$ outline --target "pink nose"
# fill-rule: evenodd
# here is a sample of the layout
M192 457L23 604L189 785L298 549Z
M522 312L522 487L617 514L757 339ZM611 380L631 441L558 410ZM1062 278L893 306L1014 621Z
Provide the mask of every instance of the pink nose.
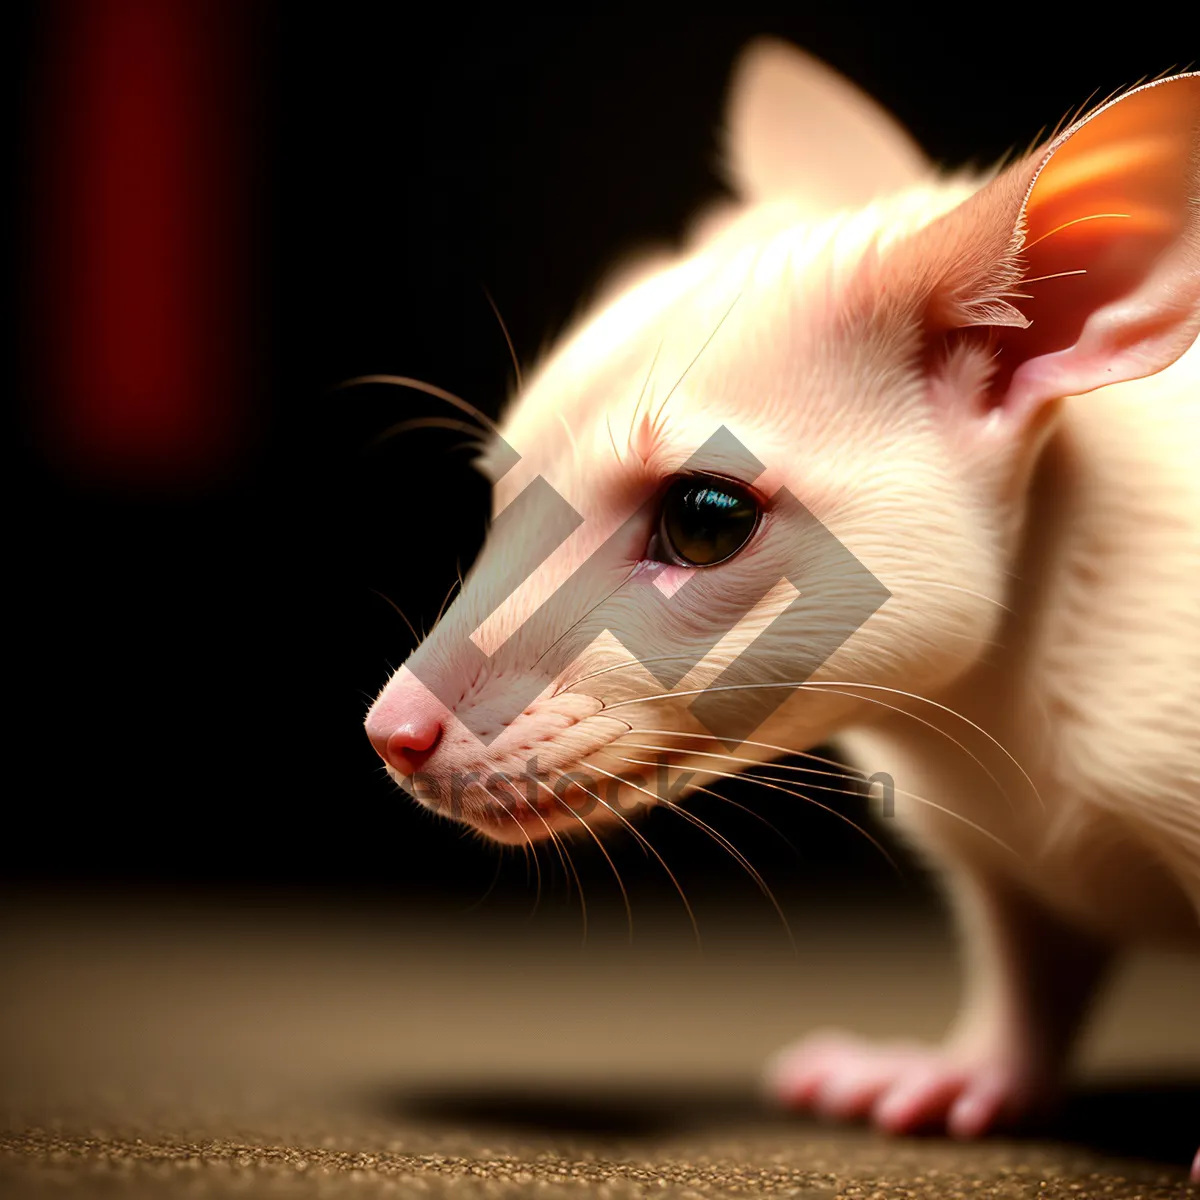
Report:
M367 716L366 729L371 745L385 762L403 775L409 776L419 770L432 754L443 733L446 711L437 699L416 679L405 670L388 685Z

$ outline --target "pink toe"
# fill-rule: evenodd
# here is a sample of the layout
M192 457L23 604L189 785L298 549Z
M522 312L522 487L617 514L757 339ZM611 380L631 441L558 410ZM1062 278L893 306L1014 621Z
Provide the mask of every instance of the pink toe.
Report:
M963 1086L963 1078L961 1074L943 1070L923 1076L915 1080L910 1078L902 1081L883 1095L875 1106L873 1116L876 1123L892 1133L910 1132L940 1119Z
M792 1107L806 1107L811 1104L822 1082L822 1074L815 1070L806 1070L789 1076L776 1078L771 1085L771 1091L779 1102Z
M820 1060L814 1061L807 1058L803 1059L798 1058L781 1063L768 1074L767 1089L782 1103L793 1106L805 1106L811 1103L826 1075L826 1065Z
M891 1080L891 1073L886 1066L878 1064L863 1064L859 1069L840 1073L824 1082L813 1099L814 1106L822 1113L844 1119L863 1115L867 1113L879 1095Z
M813 1103L821 1087L842 1062L853 1057L855 1052L849 1039L832 1035L810 1039L792 1051L785 1051L767 1073L767 1089L783 1104L796 1107L806 1107Z
M1006 1091L999 1083L983 1082L975 1085L954 1101L947 1119L948 1130L953 1136L961 1138L976 1138L988 1131L997 1122L1006 1101Z

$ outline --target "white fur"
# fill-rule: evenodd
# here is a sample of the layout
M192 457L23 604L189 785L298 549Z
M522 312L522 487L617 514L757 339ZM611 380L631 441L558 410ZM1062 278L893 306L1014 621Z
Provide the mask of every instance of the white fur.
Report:
M540 474L584 516L583 526L511 597L495 567L521 550L500 545L372 711L375 722L400 719L416 671L455 680L449 633L473 634L486 651L521 642L523 621L722 424L767 466L758 485L767 498L785 486L893 593L890 600L736 752L753 760L839 736L867 772L890 771L903 824L944 874L962 914L975 968L955 1053L1017 1061L1014 1077L1048 1079L1068 1045L1088 988L1047 1017L1055 967L1038 947L1063 930L1064 945L1161 939L1200 945L1200 349L1185 350L1200 320L1195 245L1200 231L1183 210L1178 263L1166 252L1136 296L1136 320L1106 299L1065 356L1034 349L1058 298L1087 296L1028 278L1029 221L1060 223L1054 191L1090 165L1105 128L1098 118L997 179L937 179L895 123L827 70L767 43L742 61L731 107L731 174L748 201L700 219L685 250L629 268L546 359L507 415L502 433L522 459L496 486L497 513ZM550 775L582 768L617 773L649 743L672 748L672 776L696 770L693 788L737 767L711 754L687 703L773 619L780 605L762 607L667 696L612 638L599 638L566 669L548 669L530 644L522 661L542 684L540 697L486 750L455 723L503 692L504 677L470 679L448 711L435 769L509 770L534 749ZM702 597L668 627L646 629L666 653L686 653L759 585L806 561L807 543L769 517L744 554L704 576ZM582 828L584 821L548 805L531 818L500 822L483 797L467 815L491 836L514 842ZM945 327L993 325L1021 366L989 412L993 344L948 335L944 355L926 355ZM800 588L824 614L846 603L841 580L817 565ZM1145 189L1131 184L1130 213L1149 196L1172 220L1170 170L1151 164ZM629 622L640 621L647 580L635 571L614 602ZM812 627L776 628L780 683ZM1153 149L1089 186L1100 206ZM1121 148L1140 117L1130 103L1107 119ZM825 95L828 109L783 114L777 107ZM1087 394L1063 397L1049 380L1077 377ZM589 832L619 819L601 809L587 816ZM654 796L621 788L622 804L650 804ZM1024 285L1035 294L1033 325L1024 313ZM646 539L629 547L627 568L635 568ZM1186 143L1187 114L1171 126Z

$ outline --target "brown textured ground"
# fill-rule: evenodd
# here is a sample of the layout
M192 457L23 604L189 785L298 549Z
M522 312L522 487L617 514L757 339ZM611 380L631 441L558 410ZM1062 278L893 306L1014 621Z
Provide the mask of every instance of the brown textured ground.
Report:
M776 1195L870 1199L917 1196L1118 1200L1190 1196L1184 1164L1200 1138L1200 968L1173 956L1141 957L1121 978L1099 1012L1084 1054L1088 1086L1059 1125L1037 1137L961 1145L935 1139L893 1140L771 1113L754 1098L754 1074L766 1054L806 1028L838 1022L881 1035L936 1034L952 1009L955 987L950 945L943 930L895 913L852 923L800 910L795 954L781 935L756 919L705 926L706 952L699 954L680 925L644 921L631 945L603 927L581 948L578 925L474 913L451 920L414 912L321 912L297 907L208 909L149 904L71 906L28 900L7 902L2 938L0 1194L95 1196L362 1195L600 1197Z

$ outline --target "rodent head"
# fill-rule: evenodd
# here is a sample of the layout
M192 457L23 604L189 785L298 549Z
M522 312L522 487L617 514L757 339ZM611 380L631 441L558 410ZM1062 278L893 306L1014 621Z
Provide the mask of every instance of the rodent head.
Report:
M677 799L744 763L807 748L867 713L873 688L930 694L976 664L996 630L1023 521L1029 473L1062 397L1162 369L1195 337L1197 302L1167 303L1196 282L1193 144L1200 76L1142 88L1074 126L1048 146L989 181L921 184L853 209L814 215L810 198L764 197L672 264L655 268L579 323L519 396L484 467L494 476L495 518L486 548L445 617L383 689L366 725L391 774L425 803L501 841L519 842L627 821L632 810ZM1175 140L1146 167L1145 143Z

